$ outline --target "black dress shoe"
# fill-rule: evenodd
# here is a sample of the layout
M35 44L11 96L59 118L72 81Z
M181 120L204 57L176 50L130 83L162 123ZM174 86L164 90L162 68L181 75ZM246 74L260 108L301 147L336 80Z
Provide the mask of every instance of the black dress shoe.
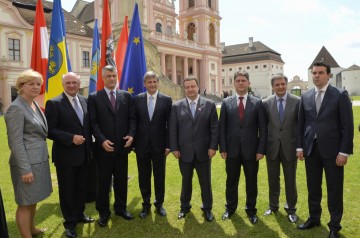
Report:
M66 237L73 238L75 238L77 235L75 229L66 229L65 231Z
M339 238L340 237L337 231L330 231L329 236L329 238Z
M204 213L206 221L211 222L214 218L214 217L211 211L205 211Z
M233 213L228 211L227 209L224 214L222 216L222 220L225 220L230 218L231 217Z
M178 215L178 219L181 219L186 217L186 215L189 211L184 210L180 210L180 211Z
M100 227L104 227L107 226L108 220L109 220L109 216L100 216L98 222L98 223Z
M166 216L167 212L166 214L166 211L163 206L159 206L161 207L156 207L156 209L157 213L161 216Z
M148 215L150 210L151 209L147 207L143 207L143 208L139 215L140 218L145 219Z
M126 210L119 212L115 212L115 214L122 217L127 220L131 220L135 218Z
M292 223L296 223L298 219L297 215L295 214L288 214L288 216L287 216L289 221Z
M251 223L253 224L257 223L258 219L257 215L250 215L248 216Z
M309 229L315 226L320 226L320 222L316 222L312 221L309 219L304 223L302 224L297 227L300 230L304 230Z
M82 218L78 219L78 222L87 223L91 223L95 221L96 220L92 218L87 216L84 214Z
M264 216L268 216L272 214L274 214L278 212L278 209L272 209L270 208L264 212Z

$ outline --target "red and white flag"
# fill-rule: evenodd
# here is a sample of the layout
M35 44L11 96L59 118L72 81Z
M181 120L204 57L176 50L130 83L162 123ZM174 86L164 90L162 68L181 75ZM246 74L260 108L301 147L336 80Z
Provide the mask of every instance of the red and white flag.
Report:
M48 60L48 55L49 41L46 23L43 9L42 0L38 0L37 2L35 20L33 35L31 65L30 67L34 70L42 74L43 78L43 83L41 89L40 95L35 99L41 107L44 108L44 97L45 91L47 70Z

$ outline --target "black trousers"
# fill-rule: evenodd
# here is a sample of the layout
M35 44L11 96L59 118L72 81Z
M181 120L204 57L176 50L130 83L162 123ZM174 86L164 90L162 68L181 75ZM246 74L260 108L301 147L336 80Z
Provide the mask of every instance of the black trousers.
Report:
M195 155L192 162L188 163L189 162L183 162L180 158L179 165L182 177L182 187L180 200L181 202L181 209L187 211L191 210L191 205L190 203L192 195L192 182L194 167L197 173L201 190L201 195L203 204L201 209L204 211L211 211L213 202L211 184L211 159L204 161L198 161Z
M139 182L139 186L143 200L143 207L150 207L151 205L150 201L151 197L151 176L153 171L154 180L155 200L154 205L157 207L161 207L164 201L165 187L165 178L166 158L164 154L165 150L161 153L155 153L152 148L151 144L149 144L146 149L143 153L137 151L136 155L138 170Z
M233 214L236 210L238 205L238 189L240 176L241 166L243 166L246 182L246 205L245 209L246 213L250 216L255 215L257 211L256 206L258 190L257 183L257 178L259 163L256 159L255 154L253 159L249 160L245 160L241 152L239 156L232 158L227 158L226 163L226 171L227 175L226 186L226 207L229 212Z
M308 196L308 202L310 219L315 222L320 222L322 210L321 206L322 192L322 187L323 169L325 172L327 186L328 208L330 215L330 221L328 224L330 231L338 231L342 228L340 224L343 213L343 194L344 172L344 167L336 166L336 158L324 158L318 149L316 141L313 146L312 153L305 160L307 180Z
M6 220L4 207L3 202L1 191L0 189L0 237L4 238L8 238L8 232Z
M85 204L87 180L87 164L82 164L84 165L69 167L64 167L56 166L56 170L57 174L59 191L59 198L61 210L65 221L63 224L66 229L74 229L79 219L83 216L85 208Z
M114 206L114 212L121 212L126 210L127 200L128 176L128 154L123 155L119 155L110 157L102 158L97 158L98 180L97 194L96 203L96 208L100 214L100 216L110 216L111 212L110 213L109 191L109 187L113 176L113 186L115 199Z

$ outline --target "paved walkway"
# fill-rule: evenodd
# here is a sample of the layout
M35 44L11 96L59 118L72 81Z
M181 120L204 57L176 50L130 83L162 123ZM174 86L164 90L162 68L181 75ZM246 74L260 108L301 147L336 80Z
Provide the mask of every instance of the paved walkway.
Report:
M352 101L352 105L355 106L360 106L360 101Z

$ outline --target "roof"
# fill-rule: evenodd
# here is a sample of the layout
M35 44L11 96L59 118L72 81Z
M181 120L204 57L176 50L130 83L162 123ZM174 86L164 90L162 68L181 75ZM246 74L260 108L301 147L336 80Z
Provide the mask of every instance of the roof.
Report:
M222 60L223 64L250 62L266 60L271 60L280 62L284 63L281 57L281 54L275 51L259 41L253 42L253 47L249 47L249 43L237 44L235 45L225 46L222 52L223 55Z
M360 70L360 67L358 65L354 64L353 65L343 71L351 71Z
M64 18L65 18L66 32L72 34L88 37L93 37L93 29L88 26L65 10L63 8ZM32 25L34 25L36 9L37 0L7 0L13 3L13 6L17 8L20 14L25 21ZM52 11L53 7L53 2L43 1L44 12L47 28L51 28Z
M327 63L330 67L331 68L335 68L340 67L336 61L333 57L325 47L326 46L322 46L321 50L320 51L311 64L308 69L311 69L314 63L319 61Z
M73 15L74 15L80 20L85 23L88 23L94 21L95 18L94 13L95 12L94 10L95 2L89 2L81 1L82 4L79 3L81 2L77 0L75 5L71 13ZM79 12L77 15L75 14L76 10L79 10ZM76 8L81 8L79 9L74 9Z

